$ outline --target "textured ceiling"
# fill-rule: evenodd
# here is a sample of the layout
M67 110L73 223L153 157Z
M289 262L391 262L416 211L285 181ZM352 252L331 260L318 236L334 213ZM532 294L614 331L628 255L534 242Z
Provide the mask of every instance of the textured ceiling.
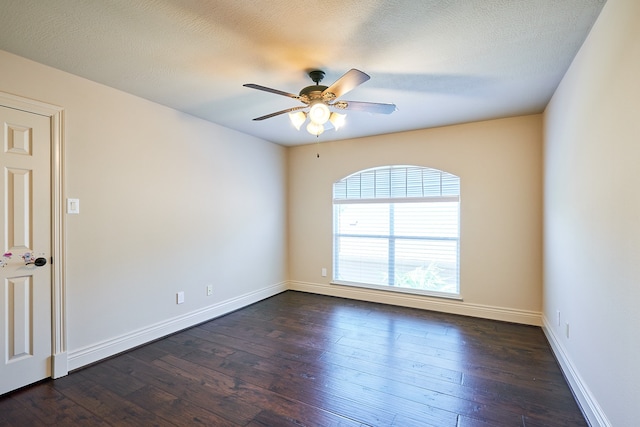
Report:
M232 129L285 145L314 143L317 139L304 130L296 131L285 114L256 123L252 118L301 104L297 100L243 87L243 83L254 83L297 94L302 87L312 84L305 71L318 68L327 72L323 84L328 85L353 67L371 74L371 79L342 98L357 101L395 103L399 110L388 116L349 111L346 126L338 131L329 130L319 137L319 142L542 112L604 5L605 0L269 0L108 0L0 0L0 48L51 66L180 110Z

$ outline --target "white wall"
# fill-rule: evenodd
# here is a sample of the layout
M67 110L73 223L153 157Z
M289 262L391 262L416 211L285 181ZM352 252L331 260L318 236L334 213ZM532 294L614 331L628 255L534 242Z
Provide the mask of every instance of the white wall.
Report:
M133 96L4 52L0 50L0 91L59 105L65 109L65 197L80 198L80 215L66 215L66 261L67 333L69 368L73 369L114 353L284 290L286 283L286 153L284 148L195 118ZM176 291L185 291L186 303L176 305ZM213 296L206 297L206 284L213 284Z
M544 316L546 331L594 425L637 426L637 407L640 397L640 309L640 81L640 3L636 0L609 0L545 112L545 229ZM568 338L566 334L566 322L570 325ZM558 310L561 324L557 325Z
M291 288L327 294L532 324L540 324L542 301L542 115L534 115L321 144L293 147L288 150L289 190L289 275ZM461 176L461 240L460 279L463 302L411 295L401 295L329 284L332 265L332 183L362 169L390 164L406 164L432 167ZM328 269L328 277L320 277L323 266Z

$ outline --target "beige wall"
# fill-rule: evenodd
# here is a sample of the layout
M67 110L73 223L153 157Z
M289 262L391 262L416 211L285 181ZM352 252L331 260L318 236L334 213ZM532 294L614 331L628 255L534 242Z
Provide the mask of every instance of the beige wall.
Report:
M81 214L65 217L67 338L70 369L80 366L258 300L287 288L533 324L542 322L554 350L592 425L635 425L634 406L640 391L640 335L636 332L640 323L640 225L639 176L640 76L640 3L635 0L609 0L543 116L535 115L285 149L28 60L0 51L0 91L59 105L65 109L65 197L80 198ZM390 164L412 164L445 170L461 177L461 287L463 302L329 285L332 264L331 183L358 170ZM175 292L186 292L186 303L175 305ZM214 285L213 297L205 297L206 284ZM319 275L322 267L329 269L329 278ZM542 224L544 182L544 239Z
M322 293L536 324L540 323L542 270L542 121L540 115L528 116L321 144L293 147L288 149L289 193L289 274L291 288ZM332 183L359 170L390 164L405 164L432 167L461 176L461 247L460 274L462 302L409 295L401 296L334 285L329 285L332 263ZM328 277L321 277L322 267L328 268Z
M636 0L609 0L545 112L545 238L544 309L545 329L583 405L594 425L628 426L637 425L637 405L640 394L640 332L640 198L638 189L640 185L640 3ZM566 324L571 325L567 337ZM560 326L556 321L560 311Z
M67 337L70 368L74 368L260 299L284 289L286 282L286 153L284 148L195 118L130 95L0 51L0 91L62 106L65 110L65 196L80 199L80 215L66 215L66 261ZM176 291L185 291L186 303L176 305ZM206 297L206 284L214 285L213 296Z

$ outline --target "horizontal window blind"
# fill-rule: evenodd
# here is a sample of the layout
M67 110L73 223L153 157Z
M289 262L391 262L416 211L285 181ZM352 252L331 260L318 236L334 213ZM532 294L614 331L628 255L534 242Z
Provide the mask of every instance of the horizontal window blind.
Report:
M408 166L395 166L365 170L334 183L334 281L442 293L459 294L458 264L459 254L459 201L460 183L458 177L436 169Z
M408 166L393 166L366 170L352 175L335 183L333 187L333 201L341 200L370 199L413 198L448 196L460 196L460 182L459 177L440 170L422 167Z

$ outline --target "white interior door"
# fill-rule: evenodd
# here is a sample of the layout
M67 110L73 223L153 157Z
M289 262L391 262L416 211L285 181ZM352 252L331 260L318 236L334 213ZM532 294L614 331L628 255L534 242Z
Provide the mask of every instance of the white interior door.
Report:
M0 194L2 225L0 232L0 241L2 245L0 279L0 394L13 390L51 376L52 334L51 267L50 263L51 249L51 121L49 117L0 106L0 123L2 127ZM40 266L42 259L34 263L37 258L45 259L47 264Z

